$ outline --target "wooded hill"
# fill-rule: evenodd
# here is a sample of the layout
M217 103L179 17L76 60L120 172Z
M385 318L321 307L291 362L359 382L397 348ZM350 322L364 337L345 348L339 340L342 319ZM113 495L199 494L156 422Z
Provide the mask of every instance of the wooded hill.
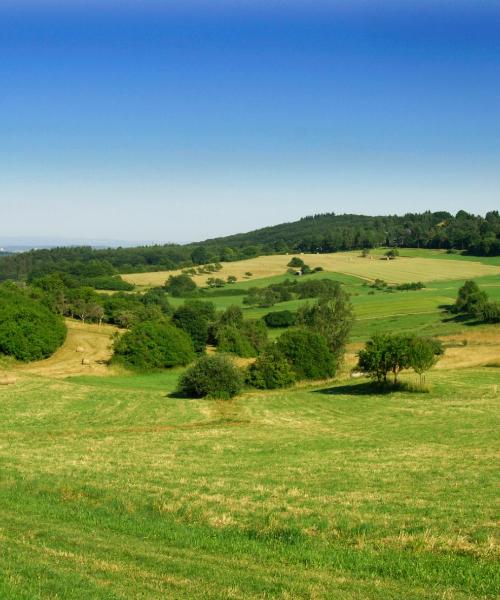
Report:
M326 253L382 246L445 249L461 251L474 255L487 256L500 255L500 216L498 211L490 211L484 218L461 210L455 215L445 212L383 216L320 214L303 218L297 221L264 228L249 232L184 245L172 244L137 247L133 248L93 249L89 247L77 247L36 250L0 258L0 280L31 278L57 271L79 278L92 278L108 276L118 273L163 270L222 261L233 261L265 254L292 252L313 252Z

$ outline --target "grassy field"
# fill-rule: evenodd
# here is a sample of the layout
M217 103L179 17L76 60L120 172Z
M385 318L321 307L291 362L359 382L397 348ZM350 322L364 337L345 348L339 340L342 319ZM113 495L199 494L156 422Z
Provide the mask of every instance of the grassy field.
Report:
M362 278L349 274L321 273L310 277L339 278L351 295L357 319L348 349L344 371L338 379L275 392L246 391L235 400L223 402L174 398L172 394L182 369L142 376L107 366L115 328L68 321L68 337L63 347L50 359L27 365L0 361L0 392L0 598L20 600L140 599L217 599L461 600L497 598L500 588L498 537L498 442L500 386L500 328L449 319L439 306L452 303L469 267L489 267L461 259L441 261L437 255L426 262L461 265L460 279L436 279L421 291L389 293L371 290ZM348 378L357 351L372 332L384 330L439 335L445 344L445 355L427 377L430 393L377 393L368 381ZM496 273L475 278L491 297L500 301L500 279ZM235 289L281 281L284 274L234 284ZM242 302L242 295L212 297L219 309ZM246 317L260 317L271 309L244 308ZM304 301L277 304L272 310L295 309Z
M171 373L139 377L74 377L65 381L22 373L16 386L0 388L2 410L0 454L2 473L0 484L0 598L17 599L233 598L450 599L495 598L499 586L495 532L497 485L499 377L496 368L432 371L432 393L374 395L367 382L337 382L275 393L247 393L231 402L181 400L167 397L177 377Z
M371 258L362 258L358 252L350 252L327 254L301 254L300 257L312 268L319 266L330 272L355 276L368 280L383 279L391 283L403 283L413 281L432 281L473 278L490 275L500 276L500 266L496 260L481 259L467 260L459 255L422 250L404 250L401 257L392 261L381 259L380 253L375 252ZM253 274L248 279L253 280L280 275L286 272L291 255L269 255L246 260L222 264L223 269L213 276L224 278L232 274L240 280L244 279L246 271ZM125 280L143 287L163 285L170 275L179 273L179 271L142 273L122 275ZM199 286L204 286L209 275L199 275L192 277Z

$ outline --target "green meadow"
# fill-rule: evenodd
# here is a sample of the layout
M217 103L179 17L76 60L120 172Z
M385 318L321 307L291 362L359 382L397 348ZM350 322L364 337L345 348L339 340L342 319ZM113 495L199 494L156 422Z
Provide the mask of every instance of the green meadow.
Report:
M376 394L367 381L327 383L272 393L248 392L230 402L179 399L168 396L175 386L177 372L147 376L81 377L58 381L24 374L14 388L0 388L2 411L0 456L2 477L0 483L0 597L8 599L241 598L337 598L342 599L495 598L499 585L495 535L496 520L499 380L496 367L434 372L429 375L431 394Z
M1 366L18 377L13 384L0 386L0 598L19 600L99 599L217 599L461 600L497 598L500 588L497 529L500 376L498 328L450 318L442 307L452 303L463 281L435 281L418 291L385 292L371 289L362 278L325 272L308 277L338 279L351 295L356 319L350 342L360 343L377 331L407 332L445 336L445 357L427 376L428 393L401 391L382 393L369 380L348 378L353 348L340 378L273 392L246 391L232 401L196 400L175 397L174 393L182 368L143 376L101 366L101 375L73 375L82 370L73 347L84 333L87 345L105 350L104 332L95 325L76 326L58 355L29 369L8 361ZM259 318L271 310L296 309L306 301L296 300L266 308L244 307L245 317ZM233 304L242 305L243 295L209 293L205 297L221 309ZM475 279L492 299L500 300L499 277L489 276ZM233 284L232 291L283 281L287 274ZM405 374L402 381L414 384L417 376ZM184 300L171 298L176 306Z

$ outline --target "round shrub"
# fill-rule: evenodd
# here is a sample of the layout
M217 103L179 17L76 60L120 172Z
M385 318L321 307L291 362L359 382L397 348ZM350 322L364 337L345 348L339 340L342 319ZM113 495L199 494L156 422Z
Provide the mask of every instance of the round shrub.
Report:
M0 353L10 356L22 361L31 361L43 359L51 356L64 341L66 336L66 327L61 317L53 313L46 307L40 303L26 296L21 291L2 289L0 293Z
M334 358L324 337L318 333L304 329L297 329L288 331L280 336L277 341L277 348L281 352L291 365L297 379L321 379L330 377L335 374Z
M295 375L289 362L275 345L268 347L260 357L248 368L247 377L247 382L254 387L261 389L271 389L282 388L291 385L295 380Z
M296 321L296 314L288 310L284 310L282 311L270 312L264 316L265 323L268 327L275 328L284 328L289 327L295 325Z
M185 396L199 398L205 397L223 399L232 398L240 392L243 386L243 377L242 373L230 358L222 354L204 355L182 375L178 384L178 392Z
M166 322L159 322L147 321L135 325L115 342L114 353L114 360L136 369L146 371L168 368L187 364L194 360L195 356L192 341L187 333Z

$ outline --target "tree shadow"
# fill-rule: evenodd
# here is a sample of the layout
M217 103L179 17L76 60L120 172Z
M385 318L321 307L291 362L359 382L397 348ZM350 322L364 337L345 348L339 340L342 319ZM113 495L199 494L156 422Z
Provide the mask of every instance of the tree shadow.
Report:
M380 384L376 382L369 381L367 382L348 384L317 390L313 393L317 393L327 395L349 395L353 396L376 395L385 395L400 391L402 390L402 385L398 383L396 384L389 383L385 384Z

